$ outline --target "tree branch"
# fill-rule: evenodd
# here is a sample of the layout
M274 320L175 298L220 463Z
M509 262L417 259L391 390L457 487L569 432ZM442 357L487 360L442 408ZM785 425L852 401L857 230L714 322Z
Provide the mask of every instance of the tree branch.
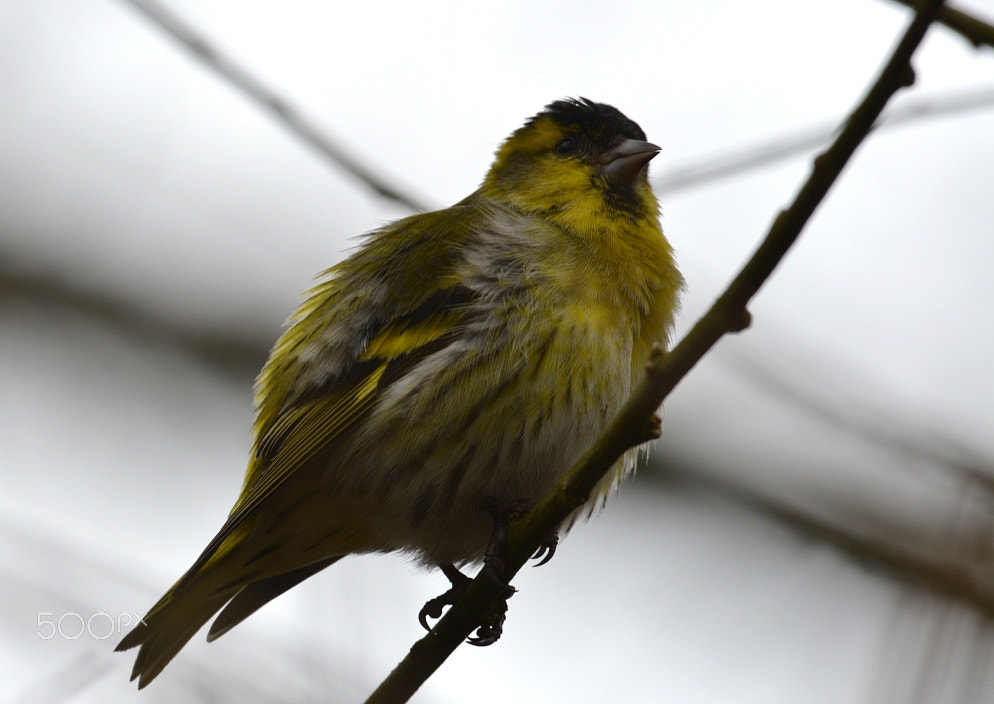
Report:
M911 85L915 77L909 61L942 5L942 0L925 0L872 87L845 122L834 143L814 161L813 171L789 207L780 213L763 242L718 300L668 355L657 347L646 367L647 374L609 426L544 499L509 531L505 572L500 576L509 581L559 525L586 502L596 484L627 449L644 441L649 419L672 389L725 334L745 329L749 320L747 304L778 265L861 142L865 139L887 102L900 89ZM407 701L502 598L501 588L481 570L464 595L435 626L431 632L413 645L408 654L367 700L366 704L394 704Z
M669 165L652 177L652 186L658 195L664 196L677 191L756 169L765 165L778 162L829 143L835 133L836 121L800 129L792 133L750 145L722 149L720 154L712 158L694 158L684 163ZM910 99L895 107L889 108L877 121L874 129L889 128L925 119L991 108L994 104L994 89L971 89L965 91Z
M204 36L155 0L124 0L188 50L199 60L253 101L278 123L329 161L352 175L382 197L395 201L414 211L426 211L432 209L418 199L389 183L366 166L357 158L322 133L321 129L308 120L288 101L216 47Z
M985 45L994 49L994 28L991 24L965 12L946 6L941 9L936 21L958 33L975 47L979 48ZM893 0L912 9L916 9L922 5L922 0Z

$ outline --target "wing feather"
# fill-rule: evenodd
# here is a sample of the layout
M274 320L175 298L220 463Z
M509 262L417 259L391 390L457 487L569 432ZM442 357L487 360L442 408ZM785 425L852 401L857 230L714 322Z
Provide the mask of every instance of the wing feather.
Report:
M322 276L290 319L290 326L277 342L256 383L255 443L242 491L225 524L184 577L190 579L234 550L247 536L261 507L307 463L336 443L347 443L362 419L382 399L384 390L427 356L449 345L465 329L476 294L461 284L457 273L467 240L478 227L482 209L472 207L468 199L449 209L412 216L368 235L366 245ZM334 471L348 472L350 468L344 465Z
M248 473L250 478L223 527L203 552L195 567L199 569L217 562L241 543L249 529L242 527L278 489L292 479L298 469L336 441L347 442L354 426L380 399L385 388L424 358L446 346L456 339L469 317L469 290L458 286L435 293L408 314L391 320L368 344L362 356L348 372L310 393L302 400L285 408L258 440ZM348 471L348 466L337 471Z

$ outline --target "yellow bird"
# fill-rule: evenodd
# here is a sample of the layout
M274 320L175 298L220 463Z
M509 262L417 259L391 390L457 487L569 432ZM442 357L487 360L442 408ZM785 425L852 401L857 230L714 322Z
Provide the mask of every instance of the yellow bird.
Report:
M407 217L370 233L351 256L325 272L293 315L257 379L254 443L242 491L222 528L192 565L116 649L139 648L132 676L144 688L204 624L220 611L208 634L208 641L222 635L270 600L348 554L403 551L424 565L442 567L454 588L424 606L422 623L459 595L460 567L481 561L507 516L537 502L599 434L630 393L654 342L667 343L683 283L660 225L658 204L647 179L647 164L659 151L638 125L612 106L583 99L554 101L505 140L478 190L451 208ZM604 480L593 505L634 467L636 455L630 451ZM479 643L492 641L501 631L481 627Z

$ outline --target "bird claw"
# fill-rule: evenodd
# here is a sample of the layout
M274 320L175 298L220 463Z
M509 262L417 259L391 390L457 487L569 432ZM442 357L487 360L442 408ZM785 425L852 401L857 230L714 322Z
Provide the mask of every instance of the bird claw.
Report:
M502 619L501 623L497 624L480 626L477 630L477 635L469 637L466 642L471 645L479 647L485 647L496 643L502 635Z
M556 552L559 541L558 533L554 532L547 538L533 555L531 559L540 560L533 567L541 566L550 561Z
M455 604L465 591L471 581L470 577L464 576L453 564L439 565L442 571L449 580L451 585L449 590L425 603L418 615L419 622L429 633L431 629L428 623L428 618L437 619L441 618L444 608Z
M494 605L493 611L484 619L482 624L477 628L476 635L466 639L469 644L482 647L493 644L501 637L507 609L507 601L516 591L513 587L507 584L489 568L485 566L485 572L503 591L503 599ZM451 588L439 596L429 600L421 609L418 616L419 623L428 631L432 630L428 620L441 618L445 607L454 605L464 593L472 580L450 564L439 566L451 583Z
M503 625L506 618L507 604L506 599L496 604L493 611L487 618L482 625L477 628L476 635L467 638L467 643L478 647L485 647L497 642L500 638L503 632Z
M428 622L429 618L436 620L441 618L444 608L455 603L455 599L450 598L451 589L445 593L426 602L419 612L418 616L419 622L427 632L432 630Z

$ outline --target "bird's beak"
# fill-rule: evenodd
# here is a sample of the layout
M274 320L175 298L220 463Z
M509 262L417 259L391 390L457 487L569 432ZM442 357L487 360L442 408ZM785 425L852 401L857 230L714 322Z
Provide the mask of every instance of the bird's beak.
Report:
M622 181L633 184L645 165L660 152L661 148L654 144L648 142L630 139L626 139L619 144L601 154L596 163L596 170L604 178Z

